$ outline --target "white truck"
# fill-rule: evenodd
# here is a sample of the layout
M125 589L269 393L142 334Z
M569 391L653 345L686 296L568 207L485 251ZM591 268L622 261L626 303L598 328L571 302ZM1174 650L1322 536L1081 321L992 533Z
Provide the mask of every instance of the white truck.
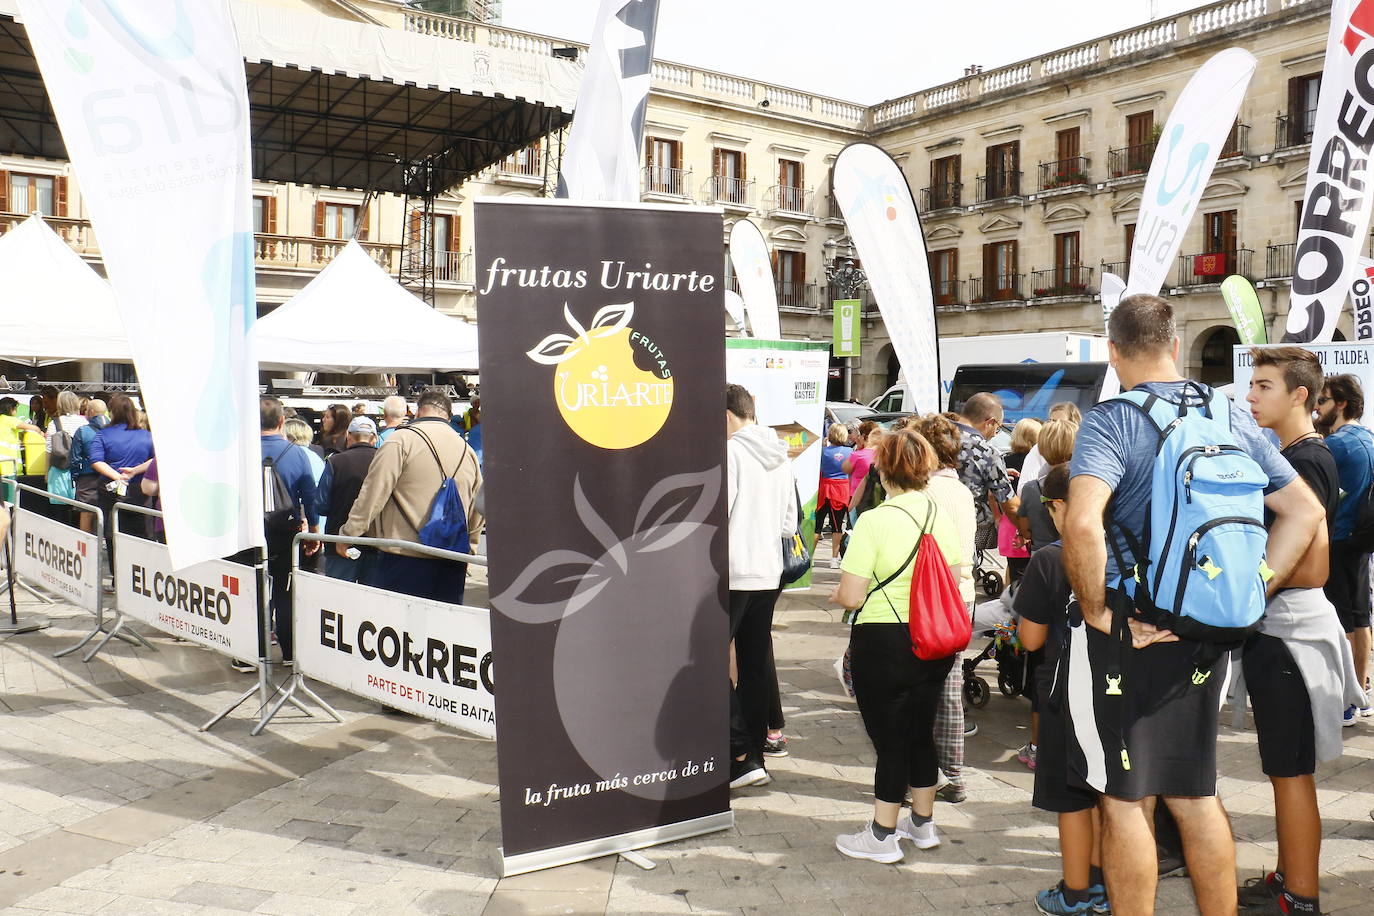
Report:
M941 407L947 409L956 370L962 365L968 364L1053 362L1105 362L1108 358L1106 336L1066 332L1033 332L1016 334L997 334L969 337L940 338L939 343L941 386ZM898 382L869 403L869 407L878 412L893 412L915 409L904 379L899 375Z

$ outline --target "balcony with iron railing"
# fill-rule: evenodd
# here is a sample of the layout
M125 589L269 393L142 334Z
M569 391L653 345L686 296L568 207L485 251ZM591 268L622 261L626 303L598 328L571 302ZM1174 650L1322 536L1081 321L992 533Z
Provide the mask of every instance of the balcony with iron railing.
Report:
M1292 279L1296 243L1287 243L1276 245L1268 245L1266 251L1266 263L1264 279L1269 280Z
M707 191L710 200L727 208L753 209L754 201L755 181L722 175L712 175L708 183Z
M1109 150L1109 175L1113 180L1135 176L1143 177L1148 173L1157 144L1156 139L1146 143Z
M819 312L821 308L823 287L819 284L788 281L776 281L775 286L779 309L793 311Z
M1276 150L1298 147L1311 143L1315 121L1316 108L1302 112L1292 112L1276 116L1275 146Z
M1237 122L1228 133L1218 157L1222 161L1233 158L1242 157L1248 155L1249 126Z
M1032 271L1031 276L1031 297L1036 299L1045 298L1074 298L1091 299L1094 293L1092 288L1093 268L1083 265L1067 265L1054 268Z
M932 288L934 303L937 307L948 307L962 305L965 301L963 281L956 279L933 279Z
M941 210L962 208L962 183L958 182L937 183L921 190L921 209L923 213L930 214Z
M808 188L779 184L771 187L768 193L769 215L775 218L784 218L808 220L812 218L813 198L813 191Z
M972 303L987 303L1017 301L1024 301L1024 274L998 274L987 277L972 278L968 281L969 297Z
M1088 185L1089 158L1080 156L1039 164L1039 191L1043 192L1073 188L1081 188Z
M434 256L434 277L436 282L461 286L472 286L474 282L473 271L473 252L437 251Z
M977 176L977 188L976 201L981 204L1019 199L1021 195L1021 170L1000 170Z
M836 224L843 223L844 219L844 214L833 192L826 194L826 212L824 218L827 222Z
M1103 275L1110 273L1121 279L1124 282L1128 282L1128 277L1130 262L1128 257L1126 260L1111 262L1101 262L1099 270L1099 279Z
M688 202L692 199L690 189L692 170L652 165L643 168L643 187L645 197L655 199L669 199L679 202Z
M495 178L498 182L525 185L541 184L544 179L544 165L542 153L537 149L525 149L508 156L498 164Z
M1180 255L1177 282L1177 287L1186 288L1218 284L1228 276L1238 274L1247 277L1251 276L1251 259L1254 251L1243 247L1238 247L1230 250Z

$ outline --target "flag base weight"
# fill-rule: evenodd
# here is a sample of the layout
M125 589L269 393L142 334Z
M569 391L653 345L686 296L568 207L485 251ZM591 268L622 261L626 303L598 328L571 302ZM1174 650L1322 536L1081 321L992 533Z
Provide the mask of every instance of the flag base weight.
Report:
M19 617L14 620L0 619L0 636L6 636L32 632L46 628L50 626L50 620L46 616L36 615Z

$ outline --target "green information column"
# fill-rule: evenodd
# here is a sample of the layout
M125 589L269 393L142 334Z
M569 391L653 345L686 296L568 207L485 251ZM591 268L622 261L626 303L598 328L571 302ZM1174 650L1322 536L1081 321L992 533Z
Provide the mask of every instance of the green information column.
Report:
M833 300L834 330L834 338L831 353L836 357L856 357L860 355L860 300L854 299Z

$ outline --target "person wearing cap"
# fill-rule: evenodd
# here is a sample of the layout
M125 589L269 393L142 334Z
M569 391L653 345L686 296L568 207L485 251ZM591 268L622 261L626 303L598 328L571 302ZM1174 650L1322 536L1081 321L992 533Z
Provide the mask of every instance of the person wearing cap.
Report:
M377 429L373 420L365 416L353 417L347 429L344 450L333 455L327 460L317 488L316 509L321 516L326 518L325 534L336 535L348 517L376 454ZM325 570L327 575L349 581L366 583L373 550L360 548L357 560L332 550L325 551Z

